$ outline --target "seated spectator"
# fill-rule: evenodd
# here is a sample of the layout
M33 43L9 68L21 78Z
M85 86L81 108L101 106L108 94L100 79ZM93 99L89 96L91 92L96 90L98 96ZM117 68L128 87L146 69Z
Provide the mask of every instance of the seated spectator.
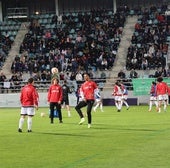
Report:
M157 78L161 76L162 74L161 70L159 69L161 68L157 68L155 72L154 77Z
M44 82L44 84L47 80L47 72L45 70L41 73L40 78L41 76L41 82Z
M101 80L102 79L106 79L106 74L103 70L100 75Z
M13 74L10 80L11 84L11 89L13 89L13 92L16 92L20 90L21 86L22 85L20 85L22 80L22 76L19 76L21 75L16 73L14 74Z
M5 73L1 72L0 77L0 89L2 94L4 92L4 88L3 87L4 83L7 79L7 77L3 74Z
M65 75L61 70L60 75L60 80L63 81L65 80Z
M51 38L51 33L48 29L45 34L45 38L48 38L46 39Z
M120 72L118 74L118 78L121 79L125 79L126 78L126 74L122 71L124 70L120 70Z
M134 70L136 69L132 69L130 72L130 78L138 78L138 73Z
M143 58L142 61L141 67L144 71L145 70L148 68L148 63L147 59Z
M76 78L75 76L77 82L80 81L84 80L83 79L83 77L80 71L76 74Z
M106 59L104 58L103 57L101 64L102 70L107 70L108 66L108 63Z
M72 81L76 80L76 76L75 72L71 72L70 77L71 82Z
M136 69L138 66L138 61L136 57L134 56L131 61L132 67L132 68Z

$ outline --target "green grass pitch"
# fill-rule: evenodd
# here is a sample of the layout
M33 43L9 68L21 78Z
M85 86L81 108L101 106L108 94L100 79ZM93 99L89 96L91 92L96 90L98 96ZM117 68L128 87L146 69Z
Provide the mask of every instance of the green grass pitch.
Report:
M55 119L54 124L50 124L50 120L48 117L48 108L39 108L33 120L33 133L28 133L26 126L27 124L25 119L25 121L22 134L17 132L19 118L20 108L0 108L0 167L3 168L60 168L169 168L170 164L170 117L169 106L166 112L157 113L154 107L152 112L148 112L148 106L132 106L128 111L124 106L122 111L119 114L114 106L104 106L104 112L96 111L98 112L92 112L92 126L89 130L87 127L87 117L84 125L78 125L79 117L74 108L71 108L72 117L68 118L66 110L62 108L63 118L63 123L59 125L58 118ZM41 118L40 114L41 112L45 112L46 116Z

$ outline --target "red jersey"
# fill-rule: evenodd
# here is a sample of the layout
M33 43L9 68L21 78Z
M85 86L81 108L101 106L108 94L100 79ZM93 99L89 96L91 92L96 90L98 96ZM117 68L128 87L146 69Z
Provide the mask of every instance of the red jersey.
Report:
M81 87L80 91L81 89L80 93L81 91L83 95L81 96L83 97L87 100L95 100L94 93L95 89L97 88L97 84L93 81L88 81L84 82L81 86Z
M47 98L48 102L59 102L60 101L61 102L63 98L63 96L62 87L60 85L56 84L57 85L52 84L49 88L48 93L48 97Z
M28 84L26 85L22 88L20 97L20 101L22 105L22 106L26 107L24 106L34 106L34 105L38 106L38 93L35 88L32 84Z
M156 94L159 95L163 95L168 93L168 87L167 83L163 82L159 82L158 84L157 82L156 89Z
M123 94L121 87L117 85L115 85L113 89L113 96L122 96Z

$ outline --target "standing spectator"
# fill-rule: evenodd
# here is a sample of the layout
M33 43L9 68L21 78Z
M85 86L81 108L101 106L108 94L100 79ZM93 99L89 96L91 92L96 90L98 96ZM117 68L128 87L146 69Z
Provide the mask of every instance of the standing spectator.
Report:
M27 84L22 88L20 97L20 101L22 106L21 109L21 114L20 112L21 116L19 122L19 127L18 132L22 132L22 129L24 122L25 117L28 116L27 124L28 132L32 132L32 118L35 114L35 112L34 108L36 108L38 111L38 100L39 98L38 93L35 88L34 86L34 82L33 78L29 78L28 80L28 84Z
M66 81L64 81L64 84L62 86L63 94L63 98L62 102L63 108L66 107L68 113L68 117L71 117L70 109L69 102L69 93L71 93L69 86L68 86Z
M150 92L150 96L149 107L149 111L148 109L149 113L152 109L153 104L157 105L156 106L156 111L158 109L158 105L156 91L156 82L153 81L151 87Z
M157 80L158 84L157 82L156 88L156 92L158 100L158 113L162 112L161 111L161 106L163 103L164 107L164 111L166 111L168 100L168 87L167 83L163 82L163 78L162 77L158 77Z
M95 98L94 97L94 93L96 88L97 90L97 84L93 81L90 79L90 77L88 73L86 73L85 72L84 77L85 82L81 85L80 90L80 94L82 98L82 101L81 101L77 104L75 108L79 115L81 119L79 123L80 125L84 123L85 121L85 119L81 110L81 108L82 108L86 106L87 106L87 110L88 124L88 128L92 127L91 126L92 119L91 114L92 107L94 103Z
M55 122L53 121L54 119L54 110L57 110L59 119L59 123L60 123L64 122L62 120L61 105L62 100L63 96L62 98L63 95L62 88L59 84L59 79L58 79L54 77L53 79L52 77L52 81L48 91L48 94L47 99L49 103L50 107L50 115L51 123Z

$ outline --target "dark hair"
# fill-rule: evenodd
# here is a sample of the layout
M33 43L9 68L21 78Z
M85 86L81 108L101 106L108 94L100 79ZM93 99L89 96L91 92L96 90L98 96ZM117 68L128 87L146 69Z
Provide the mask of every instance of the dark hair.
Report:
M117 80L115 84L119 86L121 86L120 80Z
M156 82L154 81L151 83L154 85L156 85Z
M29 78L28 81L29 84L33 83L34 79L33 78Z
M82 75L86 75L90 77L90 74L86 72Z
M162 77L158 77L157 80L158 82L162 82L163 80L163 78Z

